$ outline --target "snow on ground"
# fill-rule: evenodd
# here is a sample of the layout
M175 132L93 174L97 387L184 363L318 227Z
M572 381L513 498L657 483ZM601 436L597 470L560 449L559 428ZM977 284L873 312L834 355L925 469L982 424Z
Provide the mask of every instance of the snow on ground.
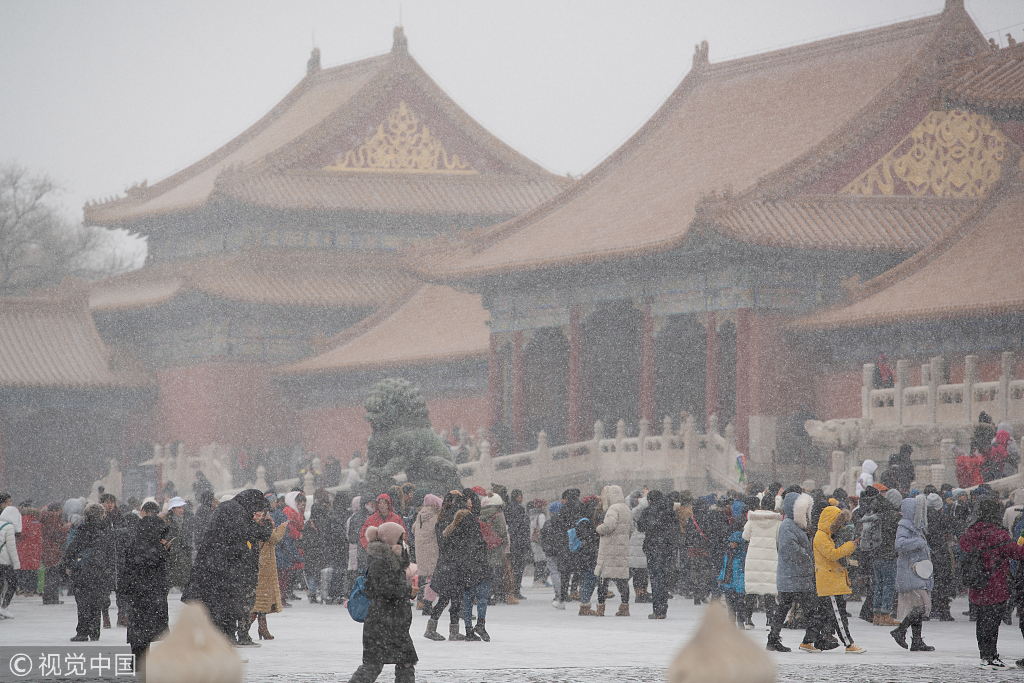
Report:
M650 605L631 605L631 618L612 617L618 598L609 601L607 618L579 617L575 602L562 612L551 607L551 588L524 588L528 600L516 606L501 605L489 607L486 621L492 642L433 642L421 637L428 619L415 612L412 634L420 658L416 679L424 683L610 683L650 683L664 679L664 670L697 627L704 609L681 597L670 600L667 621L648 620ZM924 639L938 650L933 653L911 653L897 647L886 629L852 618L851 629L857 643L869 651L863 655L848 655L840 649L816 655L802 653L772 654L779 671L779 681L796 682L827 681L831 683L882 681L908 683L957 680L962 682L1024 680L1024 669L1013 669L1013 661L1024 656L1024 642L1015 617L1013 627L1002 626L999 648L1010 669L1004 672L980 671L973 624L960 614L968 608L965 597L954 602L955 623L925 622ZM346 681L361 661L361 628L340 605L312 605L304 600L268 619L274 641L263 641L263 647L238 650L247 659L246 683ZM0 645L64 645L75 632L76 617L74 599L65 596L63 606L42 606L39 598L16 597L10 608L17 618L0 621ZM746 632L757 644L765 644L764 613L754 614L755 630ZM124 643L125 629L116 628L102 632L101 641ZM792 648L798 646L802 632L783 630L783 641ZM171 622L180 608L179 595L171 593ZM390 665L378 680L393 680ZM447 635L447 614L442 618L439 630ZM850 612L856 615L861 603L850 603Z

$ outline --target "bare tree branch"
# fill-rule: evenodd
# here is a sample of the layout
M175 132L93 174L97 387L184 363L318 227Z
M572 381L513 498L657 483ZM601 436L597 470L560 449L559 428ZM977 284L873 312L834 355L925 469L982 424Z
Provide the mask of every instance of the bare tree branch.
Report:
M56 183L46 175L33 175L26 169L14 163L0 165L0 296L23 294L33 289L57 284L68 274L91 279L129 270L135 265L129 256L118 251L110 231L100 228L72 225L61 216L59 208L54 202L59 189Z

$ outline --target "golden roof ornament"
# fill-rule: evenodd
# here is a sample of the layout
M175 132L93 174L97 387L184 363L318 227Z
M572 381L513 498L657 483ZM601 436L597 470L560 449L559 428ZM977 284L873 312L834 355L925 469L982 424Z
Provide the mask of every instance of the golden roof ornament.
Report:
M895 148L844 188L839 194L868 195L890 195L899 194L959 198L983 198L999 180L1010 141L988 117L964 110L931 111Z
M443 173L450 174L472 174L476 172L456 154L449 155L440 142L402 100L385 122L379 125L375 134L365 140L364 144L337 157L332 165L327 166L324 170L369 172Z

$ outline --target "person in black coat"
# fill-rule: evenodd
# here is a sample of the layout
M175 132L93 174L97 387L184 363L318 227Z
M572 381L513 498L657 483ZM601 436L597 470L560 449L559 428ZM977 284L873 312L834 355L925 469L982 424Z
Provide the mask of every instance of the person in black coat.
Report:
M436 630L438 622L446 606L450 605L449 611L450 623L450 640L465 640L460 631L461 600L464 588L460 575L461 560L458 539L452 540L443 533L452 523L457 512L465 507L465 499L460 492L452 491L445 495L435 528L438 544L438 560L429 586L438 594L438 599L431 609L430 618L425 637L436 641L445 639Z
M104 520L105 511L101 505L88 505L84 512L84 522L73 531L73 535L58 567L69 574L76 601L78 614L77 635L70 639L74 642L99 641L102 610L109 600L109 594L113 584L114 559L111 534Z
M395 663L395 683L413 683L415 679L415 667L418 657L409 632L412 621L410 599L411 589L406 576L406 569L410 564L408 549L404 541L405 530L397 523L387 522L378 527L368 527L366 533L368 541L367 552L369 562L366 574L365 589L370 605L364 622L362 635L363 651L362 663L350 679L348 683L371 683L377 679L385 664Z
M449 549L457 559L454 568L455 586L462 588L462 605L461 610L466 632L464 639L471 641L484 640L488 642L490 638L485 628L490 582L492 571L487 559L487 548L480 525L481 502L477 493L467 488L462 493L467 506L457 511L449 525L443 530L442 535L450 545ZM472 623L472 609L475 599L477 607L477 623L475 628Z
M206 532L199 547L191 575L182 595L182 601L200 601L206 606L213 622L233 643L238 643L239 622L248 623L249 617L248 600L258 578L258 542L269 540L273 528L271 523L264 524L264 513L269 507L262 493L254 489L246 489L230 500L221 503L214 509ZM254 560L253 547L256 551Z
M170 541L166 537L170 527L158 516L148 516L139 520L135 527L131 540L126 546L124 569L119 584L123 593L131 600L132 616L128 626L127 639L138 662L148 651L149 645L168 629L168 606L167 599L169 588L167 573Z
M533 561L533 554L531 544L530 520L527 511L522 505L523 497L522 491L515 489L511 493L505 512L506 523L508 527L510 543L510 560L513 578L514 598L521 600L527 599L521 594L522 580L525 566Z
M656 619L663 619L667 617L668 589L673 554L682 542L678 519L671 502L657 489L648 494L649 507L643 511L637 523L637 530L645 534L643 549L647 560L652 588L652 603L653 611L649 618Z
M556 556L557 565L560 575L559 601L563 603L570 601L570 585L574 582L578 585L582 580L582 576L576 560L570 552L568 546L568 530L576 526L580 519L584 518L583 506L580 500L580 489L571 488L562 492L562 507L560 512L552 521L553 527L552 532L559 545L559 551Z

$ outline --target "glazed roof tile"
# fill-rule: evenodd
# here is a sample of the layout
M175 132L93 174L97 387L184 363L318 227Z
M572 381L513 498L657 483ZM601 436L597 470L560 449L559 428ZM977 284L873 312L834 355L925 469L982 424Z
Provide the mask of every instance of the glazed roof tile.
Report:
M1024 43L1016 46L999 50L967 62L954 75L947 79L943 95L948 106L988 111L1002 111L1017 115L1024 114Z
M125 356L114 353L104 345L92 321L84 293L71 295L49 294L27 297L0 299L0 388L50 388L71 389L148 387L153 385L153 378L139 369Z
M254 186L269 186L275 205L290 208L317 208L317 202L366 210L356 200L369 198L372 207L380 207L381 199L360 188L379 180L378 195L387 197L388 177L400 174L381 172L356 184L332 183L326 178L319 181L318 189L298 187L295 179L269 183L258 176L274 175L293 168L364 117L396 91L400 83L410 83L469 141L495 160L510 185L541 180L556 184L555 176L499 140L454 103L397 41L391 53L308 74L285 98L255 124L211 154L187 168L151 186L131 188L127 196L84 207L87 224L132 227L133 222L192 211L207 205L218 193L218 185L238 184L239 176L255 174ZM439 197L434 203L446 213L462 212L459 202L447 207ZM535 190L526 187L508 204L521 203ZM240 196L255 197L252 185L240 184ZM333 188L347 194L332 199L322 195ZM551 187L537 193L538 201L551 195ZM446 175L447 181L459 186L455 176ZM322 171L319 175L332 176L335 171ZM287 199L294 198L298 204L288 204ZM451 193L457 199L459 191Z
M776 201L752 199L724 209L718 209L704 218L710 228L743 242L763 245L812 249L916 252L944 238L977 203L970 200L886 196L842 196L828 195L795 197Z
M702 197L731 189L738 196L746 195L767 179L815 173L853 149L891 117L894 103L906 101L948 55L951 43L958 41L986 50L985 41L964 11L954 1L943 14L716 64L698 62L656 114L615 153L557 197L523 215L482 232L458 246L447 244L412 251L407 258L422 276L439 282L589 263L669 251L685 243Z
M183 263L160 264L96 282L90 286L89 307L96 313L158 307L189 290L232 301L273 305L310 306L341 308L375 308L405 291L415 280L400 268L396 255L376 252L297 250L256 250Z
M219 188L218 195L248 204L275 209L292 209L301 208L318 210L359 211L433 215L446 213L515 216L551 198L571 183L570 179L552 175L535 178L494 174L466 175L419 174L367 174L363 173L292 171L281 173L264 173L244 176Z
M975 317L1024 312L1024 275L1019 266L1019 255L1024 253L1024 233L1020 220L1024 213L1024 185L1012 184L998 191L965 220L964 225L936 244L861 286L854 301L842 306L813 313L795 322L792 327L798 330L831 329L963 317Z
M442 285L424 285L397 300L390 306L365 320L355 329L347 330L333 340L335 347L319 355L276 370L280 375L302 375L450 362L468 359L486 359L489 347L489 313L483 308L481 295L462 292Z

